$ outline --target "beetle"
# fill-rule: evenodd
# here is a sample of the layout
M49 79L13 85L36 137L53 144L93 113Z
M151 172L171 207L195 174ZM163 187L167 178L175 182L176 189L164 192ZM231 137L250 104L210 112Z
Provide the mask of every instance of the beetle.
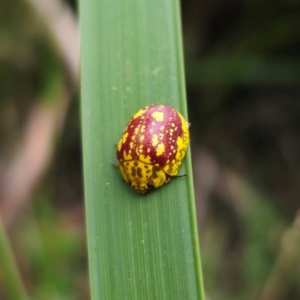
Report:
M169 182L171 178L177 176L188 147L189 141L189 124L179 112L173 108L169 106L161 104L154 104L145 107L139 110L133 115L124 131L120 140L117 145L117 149L116 153L118 161L118 166L124 180L128 183L139 193L144 194L154 188L158 188Z

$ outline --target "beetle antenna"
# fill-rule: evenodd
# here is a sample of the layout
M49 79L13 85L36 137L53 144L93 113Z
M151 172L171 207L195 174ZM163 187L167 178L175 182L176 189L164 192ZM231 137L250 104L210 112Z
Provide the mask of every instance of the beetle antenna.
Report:
M175 178L186 177L188 175L186 174L182 174L184 175L179 175L175 176Z

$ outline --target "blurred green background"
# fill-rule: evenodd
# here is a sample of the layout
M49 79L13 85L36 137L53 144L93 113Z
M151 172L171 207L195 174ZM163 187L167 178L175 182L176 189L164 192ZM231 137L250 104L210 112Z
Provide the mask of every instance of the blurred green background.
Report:
M296 1L181 0L189 117L191 128L191 143L204 280L207 299L254 299L287 300L300 299L300 212L299 208L300 150L300 2ZM83 199L78 81L79 73L78 13L75 1L37 0L18 1L0 1L0 210L3 222L9 233L14 251L26 288L33 299L89 299L89 294ZM0 279L0 299L6 299L2 288Z

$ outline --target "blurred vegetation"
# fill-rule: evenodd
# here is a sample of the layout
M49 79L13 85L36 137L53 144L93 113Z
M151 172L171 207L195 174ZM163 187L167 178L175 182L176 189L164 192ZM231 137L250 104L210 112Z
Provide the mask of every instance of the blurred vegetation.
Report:
M191 125L193 161L205 287L208 299L292 299L300 299L299 181L300 177L300 38L298 31L300 20L300 4L296 1L228 1L182 0L183 31L184 35L189 114ZM71 87L64 62L41 20L32 12L30 1L1 1L0 6L0 211L4 219L7 214L1 193L7 183L7 172L18 158L27 124L30 120L33 107L60 107L64 88L72 100L65 117L53 135L53 153L23 202L22 198L18 213L6 224L20 271L28 293L35 299L89 299L83 200L79 109L78 91ZM6 299L3 284L0 280L0 299ZM74 2L59 2L71 8L77 14ZM31 169L29 165L22 173L25 178ZM16 191L23 186L15 186Z

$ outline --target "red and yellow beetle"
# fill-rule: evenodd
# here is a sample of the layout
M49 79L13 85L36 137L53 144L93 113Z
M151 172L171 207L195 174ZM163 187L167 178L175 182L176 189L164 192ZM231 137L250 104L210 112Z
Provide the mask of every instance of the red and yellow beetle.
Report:
M167 105L150 105L141 109L133 115L124 131L120 140L117 146L117 152L118 166L124 180L128 183L139 193L143 194L154 188L158 188L170 181L171 177L177 176L189 143L189 125L178 111Z

